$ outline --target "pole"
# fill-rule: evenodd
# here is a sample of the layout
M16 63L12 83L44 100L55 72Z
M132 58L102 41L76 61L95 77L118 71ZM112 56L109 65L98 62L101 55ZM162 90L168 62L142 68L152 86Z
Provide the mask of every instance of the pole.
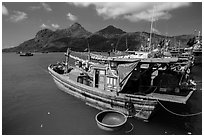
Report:
M89 62L91 58L90 55L90 48L88 39L87 38L88 48L88 60Z
M70 48L68 48L67 51L66 55L65 53L66 58L65 65L65 73L69 72L68 71L68 65L70 53L71 53Z
M150 32L150 36L149 47L150 50L151 46L152 33L153 24L153 20L154 16L153 18L154 14L154 7L153 9L153 13L151 21L151 27Z

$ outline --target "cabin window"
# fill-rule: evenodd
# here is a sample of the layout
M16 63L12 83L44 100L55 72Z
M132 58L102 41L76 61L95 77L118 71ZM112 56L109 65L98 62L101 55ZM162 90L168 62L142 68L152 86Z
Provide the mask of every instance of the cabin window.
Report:
M107 77L107 84L109 84L110 79Z
M113 78L113 85L116 86L116 78Z
M110 87L116 87L117 83L117 78L109 77L107 77L107 86Z
M100 80L98 80L102 83L104 83L104 77L99 77Z
M100 70L100 75L105 75L105 71L104 70Z
M139 67L142 68L149 68L149 64L143 64Z
M112 78L110 78L110 83L108 84L112 85Z

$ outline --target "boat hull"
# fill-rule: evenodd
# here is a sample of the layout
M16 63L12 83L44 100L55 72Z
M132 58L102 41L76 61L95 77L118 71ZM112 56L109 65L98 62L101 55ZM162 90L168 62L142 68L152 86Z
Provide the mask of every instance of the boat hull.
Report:
M20 56L33 56L33 54L31 53L21 53Z
M54 71L49 67L48 68L49 72L54 80L54 81L59 89L82 100L86 102L86 104L92 107L96 108L100 110L105 110L107 109L119 111L125 114L130 116L135 117L146 120L149 119L152 113L155 109L157 104L157 100L150 99L144 96L133 96L129 97L120 93L120 94L116 95L118 94L112 92L108 93L103 93L106 91L100 91L96 88L90 87L73 81L67 77L65 79L65 76L57 73ZM131 101L131 105L127 104Z
M202 52L198 53L200 52L197 53L196 52L192 53L194 54L194 64L197 65L201 64L202 62Z

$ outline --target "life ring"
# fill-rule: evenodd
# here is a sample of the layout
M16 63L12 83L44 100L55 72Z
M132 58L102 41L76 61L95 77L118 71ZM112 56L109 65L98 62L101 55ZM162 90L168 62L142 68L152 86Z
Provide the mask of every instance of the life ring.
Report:
M187 69L187 73L190 74L190 69Z

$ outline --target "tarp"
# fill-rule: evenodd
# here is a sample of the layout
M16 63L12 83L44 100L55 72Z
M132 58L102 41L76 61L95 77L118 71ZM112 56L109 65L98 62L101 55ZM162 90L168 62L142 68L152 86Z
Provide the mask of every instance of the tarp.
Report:
M138 62L133 62L135 63L122 64L118 65L118 74L120 79L120 83L121 89L122 90L124 86L130 77L132 73L132 72L135 68L137 66Z

